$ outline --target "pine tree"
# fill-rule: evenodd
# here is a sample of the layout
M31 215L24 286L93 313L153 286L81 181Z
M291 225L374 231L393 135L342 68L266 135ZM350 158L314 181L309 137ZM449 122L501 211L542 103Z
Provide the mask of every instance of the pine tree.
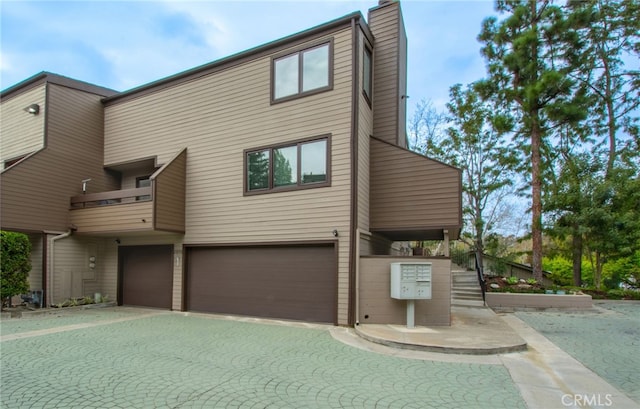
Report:
M534 278L542 280L542 174L548 163L544 163L543 152L551 150L549 138L555 127L583 119L586 114L584 106L577 102L584 96L575 92L575 82L569 75L573 68L572 64L577 58L571 54L578 44L577 32L567 29L568 23L561 8L552 4L550 0L541 1L529 0L503 0L496 3L496 10L507 15L502 21L492 17L485 19L479 39L483 44L482 53L487 62L488 78L479 84L484 96L489 96L514 113L514 137L526 158L519 170L529 170L531 187L531 202L532 265Z
M636 0L580 0L568 2L570 29L576 31L580 38L581 44L576 55L578 68L572 75L593 101L590 108L589 127L595 137L604 137L603 143L595 142L605 148L602 153L607 156L606 174L608 179L612 174L618 154L637 149L638 143L633 144L632 135L638 136L638 110L640 106L640 68L637 63L640 59L640 3ZM626 131L627 138L621 138L621 131Z

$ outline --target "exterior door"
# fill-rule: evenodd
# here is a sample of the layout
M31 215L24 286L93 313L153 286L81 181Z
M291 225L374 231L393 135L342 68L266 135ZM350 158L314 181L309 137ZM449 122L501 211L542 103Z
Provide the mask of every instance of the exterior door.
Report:
M119 246L120 278L119 282L121 295L119 299L120 304L158 308L171 309L172 303L173 271L173 245L151 245L147 246Z

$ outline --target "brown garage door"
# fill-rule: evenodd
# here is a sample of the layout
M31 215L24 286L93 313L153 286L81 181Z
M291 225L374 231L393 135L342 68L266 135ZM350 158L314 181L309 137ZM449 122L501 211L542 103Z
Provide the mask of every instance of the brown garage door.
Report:
M171 309L172 303L173 270L172 266L173 246L169 245L155 245L151 246L119 246L121 299L121 304Z
M315 245L313 246L275 246L198 248L188 248L186 305L188 310L194 311L245 315L262 317L292 319L313 322L335 323L337 304L337 265L334 245Z

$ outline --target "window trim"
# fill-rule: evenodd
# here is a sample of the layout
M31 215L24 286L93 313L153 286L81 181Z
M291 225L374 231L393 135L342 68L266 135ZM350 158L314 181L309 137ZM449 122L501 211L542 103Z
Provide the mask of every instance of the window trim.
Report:
M243 150L243 192L244 196L249 196L272 193L302 190L331 186L331 134L325 134L317 136L290 141L273 145L264 146ZM301 146L307 143L317 142L322 140L326 141L326 181L320 182L303 183L301 172L302 167L301 158ZM297 183L294 185L289 185L277 187L274 186L274 172L273 151L284 147L297 146ZM248 190L248 154L256 152L264 151L269 150L268 187L263 189Z
M373 94L373 52L366 44L363 48L363 58L362 69L363 67L362 76L362 93L370 108L372 108L372 95L369 95L366 91L367 88L365 82L365 64L364 62L367 54L369 57L369 78L368 85L370 93Z
M333 37L317 41L292 49L286 51L272 56L270 62L270 103L272 105L328 91L333 89L334 81L334 40ZM302 91L303 83L303 73L304 69L303 58L303 53L323 46L328 44L328 85L310 90L306 91ZM278 98L275 97L275 62L280 59L298 54L298 92L294 94Z
M29 153L30 154L26 154L12 158L8 159L3 162L3 169L1 170L5 170L15 165L20 162L28 156L31 154Z

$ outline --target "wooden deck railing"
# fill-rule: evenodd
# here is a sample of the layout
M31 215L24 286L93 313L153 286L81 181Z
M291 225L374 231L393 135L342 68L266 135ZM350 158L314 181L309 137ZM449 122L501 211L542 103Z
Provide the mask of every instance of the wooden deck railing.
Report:
M144 201L149 201L153 199L153 188L150 186L146 187L120 190L103 192L98 193L86 194L75 196L70 198L71 209L77 209L82 208L104 206L123 203L128 203Z

